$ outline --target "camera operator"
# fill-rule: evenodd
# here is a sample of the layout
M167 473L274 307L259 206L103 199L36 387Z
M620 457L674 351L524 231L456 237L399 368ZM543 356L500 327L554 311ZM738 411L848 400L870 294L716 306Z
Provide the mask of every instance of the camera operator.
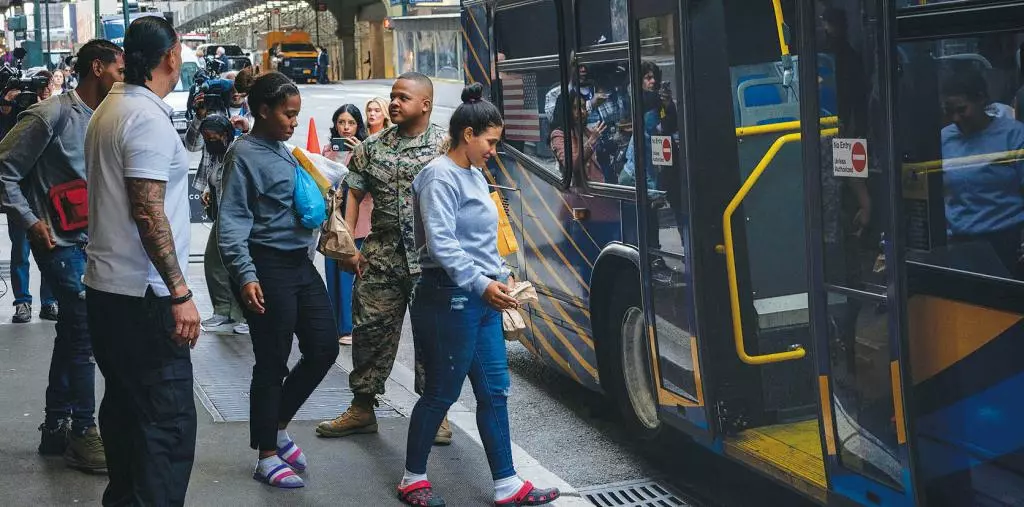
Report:
M0 203L9 210L9 219L26 228L41 273L54 284L52 288L60 306L45 402L45 420L39 429L43 433L38 450L41 454L62 454L68 466L88 471L105 471L104 447L97 430L94 417L95 399L95 373L82 279L86 264L85 246L87 242L88 211L84 149L86 129L94 111L115 84L124 78L123 50L106 40L92 40L81 48L77 64L81 82L77 89L49 100L43 100L27 109L0 144Z
M187 150L194 152L203 151L198 171L192 187L202 193L202 200L208 215L213 221L217 220L216 212L219 205L225 152L235 138L249 130L252 119L246 103L246 97L253 80L251 72L242 71L233 77L230 99L225 107L215 111L207 111L205 93L199 93L193 104L195 114L186 134L185 143ZM216 224L211 230L204 256L204 268L209 292L214 308L214 314L202 322L203 329L209 332L232 331L238 334L248 334L242 311L232 294L227 272L217 250Z

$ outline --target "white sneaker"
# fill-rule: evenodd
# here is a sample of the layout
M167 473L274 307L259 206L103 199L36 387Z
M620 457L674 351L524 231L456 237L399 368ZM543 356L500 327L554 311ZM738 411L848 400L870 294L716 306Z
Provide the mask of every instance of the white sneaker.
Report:
M221 332L229 330L237 323L229 317L214 314L211 318L201 322L201 328L207 332Z
M249 328L248 324L244 323L240 323L233 326L233 333L241 335L249 334Z

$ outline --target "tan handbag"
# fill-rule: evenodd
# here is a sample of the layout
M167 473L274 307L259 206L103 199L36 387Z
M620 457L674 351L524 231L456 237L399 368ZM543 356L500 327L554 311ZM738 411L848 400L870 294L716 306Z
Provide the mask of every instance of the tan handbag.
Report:
M344 187L330 189L328 196L328 208L329 214L327 219L322 226L317 250L326 257L337 260L347 260L358 253L358 249L345 221L344 199L342 194Z
M522 308L529 303L539 302L535 287L529 282L518 282L509 294L519 302L519 308L509 309L502 310L502 322L505 339L509 341L515 341L521 338L527 327L525 319L522 313Z

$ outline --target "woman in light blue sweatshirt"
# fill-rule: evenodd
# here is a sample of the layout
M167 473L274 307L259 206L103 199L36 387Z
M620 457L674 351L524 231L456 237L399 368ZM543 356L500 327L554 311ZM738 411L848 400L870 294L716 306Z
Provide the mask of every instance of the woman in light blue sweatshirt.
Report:
M540 489L517 477L512 460L507 404L510 383L500 311L517 307L516 299L509 295L509 272L497 248L498 213L481 170L494 155L504 125L497 107L481 99L483 86L475 83L462 91L463 102L450 119L451 148L445 157L439 157L425 167L412 183L416 198L416 238L423 273L415 291L411 312L414 334L420 342L425 373L425 391L417 403L411 416L407 447L406 470L398 489L400 499L408 505L445 506L444 500L434 494L426 475L427 460L438 426L457 397L468 374L477 399L477 422L494 481L496 506L544 505L559 497L558 489Z

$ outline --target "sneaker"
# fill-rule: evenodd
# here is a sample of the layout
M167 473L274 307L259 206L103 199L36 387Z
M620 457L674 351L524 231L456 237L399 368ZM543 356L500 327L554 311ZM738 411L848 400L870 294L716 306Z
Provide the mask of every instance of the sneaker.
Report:
M69 428L66 422L62 421L56 428L50 429L46 427L45 423L41 424L38 429L41 433L40 443L37 450L40 455L49 456L58 456L64 453L68 445L68 438Z
M350 335L339 336L339 344L342 345L352 345L352 336Z
M453 435L448 418L445 416L440 425L435 436L434 445L446 446L451 444Z
M96 426L90 428L80 435L69 431L68 438L68 446L64 455L65 462L71 468L94 473L106 473L107 467L104 445Z
M32 305L29 303L21 303L16 305L15 309L15 313L12 319L12 323L26 323L31 322L32 318Z
M236 323L234 320L229 317L214 314L212 317L201 322L201 327L203 331L210 332L219 332L231 330Z
M59 313L58 307L59 306L55 303L44 304L40 312L39 317L44 320L57 321Z
M241 323L234 325L233 330L234 334L245 335L249 334L249 328L248 324L244 323Z
M343 437L348 435L362 433L376 433L378 429L376 417L372 407L366 407L353 403L348 410L333 420L321 422L316 428L315 432L319 437L332 438Z

